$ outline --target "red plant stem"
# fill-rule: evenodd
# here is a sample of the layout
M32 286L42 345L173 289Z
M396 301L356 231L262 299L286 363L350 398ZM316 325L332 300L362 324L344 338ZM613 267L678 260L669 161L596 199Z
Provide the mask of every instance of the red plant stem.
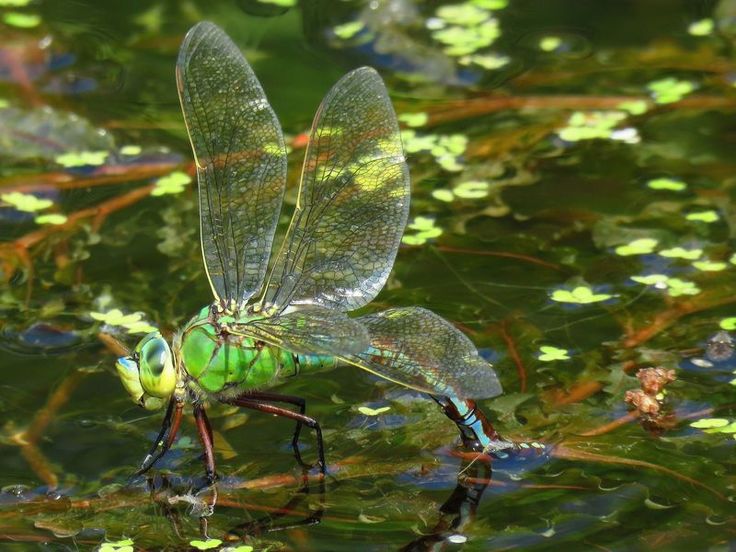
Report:
M492 256L513 259L533 264L535 264L558 271L565 271L565 269L559 265L534 257L526 255L514 253L497 251L490 251L478 250L448 246L441 246L436 246L437 250L450 253L454 253L467 254L481 256Z
M517 371L520 382L520 392L526 392L527 378L526 370L513 338L508 331L508 324L505 319L501 324L501 336L507 347L509 354L517 368Z

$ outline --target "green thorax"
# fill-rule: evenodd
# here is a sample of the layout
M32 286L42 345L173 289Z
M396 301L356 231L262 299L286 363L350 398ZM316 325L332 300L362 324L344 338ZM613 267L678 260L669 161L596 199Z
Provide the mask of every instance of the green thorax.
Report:
M237 336L221 331L222 324L235 323L248 323L249 317L235 317L224 314L213 314L210 306L203 308L184 328L176 346L180 364L188 381L207 393L216 394L224 392L242 392L270 387L301 372L333 368L337 360L328 356L295 354L251 337Z

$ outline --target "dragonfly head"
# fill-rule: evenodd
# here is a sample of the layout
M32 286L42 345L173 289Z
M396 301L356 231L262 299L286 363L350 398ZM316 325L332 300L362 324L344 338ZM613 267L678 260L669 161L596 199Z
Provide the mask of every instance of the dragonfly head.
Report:
M116 363L116 368L124 387L136 403L149 410L155 410L163 407L174 391L176 384L176 374L171 349L159 332L155 331L146 335L138 344L130 356L120 357Z

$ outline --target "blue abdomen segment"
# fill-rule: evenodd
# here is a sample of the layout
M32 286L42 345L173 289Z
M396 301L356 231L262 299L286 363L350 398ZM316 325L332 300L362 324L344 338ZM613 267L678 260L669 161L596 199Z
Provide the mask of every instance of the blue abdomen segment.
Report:
M463 442L466 447L477 452L487 452L495 449L502 440L491 424L480 409L476 405L475 401L448 396L431 396L442 407L446 415L455 422L460 431Z

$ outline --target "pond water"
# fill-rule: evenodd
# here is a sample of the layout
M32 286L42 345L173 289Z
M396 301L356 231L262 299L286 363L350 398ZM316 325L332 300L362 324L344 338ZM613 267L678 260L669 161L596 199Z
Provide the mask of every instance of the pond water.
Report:
M667 549L729 550L736 546L736 360L728 332L736 329L736 57L736 1L470 0L466 2L281 0L95 2L0 0L0 290L0 410L3 420L0 462L0 541L15 550L157 550L161 549L326 550ZM194 493L202 472L196 428L187 410L179 439L149 478L130 478L156 436L162 416L132 405L114 372L113 337L130 348L152 324L169 336L212 299L200 255L192 158L173 79L177 50L188 28L206 18L225 28L253 66L283 126L290 147L284 230L294 205L306 134L320 100L339 76L360 65L374 66L385 80L400 121L413 181L410 221L387 286L363 312L415 304L431 309L461 328L495 366L505 394L479 403L504 437L522 443L542 443L492 460L472 459L457 446L457 429L427 397L350 367L294 379L275 390L302 397L323 428L329 474L322 486L313 472L307 480L290 452L291 422L223 405L210 405L220 482L214 511L212 492ZM658 367L666 386L637 379L638 370ZM302 437L305 460L315 460L314 436Z

